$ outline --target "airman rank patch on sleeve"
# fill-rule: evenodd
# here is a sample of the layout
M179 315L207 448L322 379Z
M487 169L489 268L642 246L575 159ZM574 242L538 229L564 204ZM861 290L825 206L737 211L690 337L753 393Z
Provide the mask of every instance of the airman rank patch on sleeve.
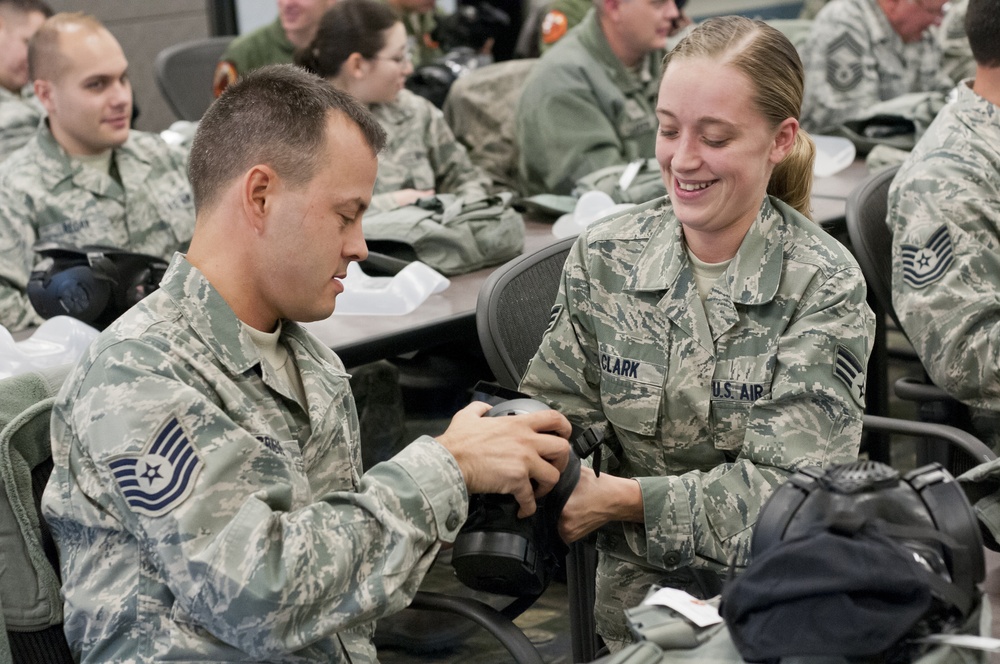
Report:
M837 345L833 371L835 376L847 387L855 401L860 405L864 406L864 394L865 376L864 367L854 354L842 345Z
M564 13L558 10L550 10L544 17L541 28L541 35L543 43L547 45L552 45L561 39L566 33L568 29L568 20Z
M116 482L130 508L137 513L152 517L165 515L182 502L190 495L203 464L202 460L191 440L176 417L172 417L157 432L139 455L123 455L113 458L109 464Z
M901 244L904 283L914 288L922 288L941 279L954 261L952 243L947 227L943 225L940 229L934 232L922 247L908 244Z
M548 324L546 328L545 333L546 334L552 330L558 320L560 315L563 310L563 304L557 304L552 307L550 312L550 316Z
M827 62L826 80L828 84L838 91L845 92L853 89L860 83L863 73L863 69L861 61L862 48L858 42L850 33L842 35L830 44L826 52Z

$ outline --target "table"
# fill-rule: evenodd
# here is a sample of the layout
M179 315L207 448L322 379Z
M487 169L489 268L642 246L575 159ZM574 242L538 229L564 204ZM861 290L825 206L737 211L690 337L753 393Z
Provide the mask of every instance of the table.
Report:
M356 315L334 315L324 325L310 326L310 331L337 353L347 368L445 343L462 340L477 343L475 311L480 288L497 266L451 277L449 287L440 293L432 295L413 312L400 316ZM532 253L558 240L552 233L552 224L526 219L524 253Z

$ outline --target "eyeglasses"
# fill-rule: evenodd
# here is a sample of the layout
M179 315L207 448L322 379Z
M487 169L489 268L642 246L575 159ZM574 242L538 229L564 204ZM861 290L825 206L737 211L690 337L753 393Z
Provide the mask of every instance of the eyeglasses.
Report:
M400 55L392 56L388 57L384 56L374 56L369 59L376 60L385 60L393 62L400 66L408 63L412 63L413 59L413 54L411 50L407 50Z

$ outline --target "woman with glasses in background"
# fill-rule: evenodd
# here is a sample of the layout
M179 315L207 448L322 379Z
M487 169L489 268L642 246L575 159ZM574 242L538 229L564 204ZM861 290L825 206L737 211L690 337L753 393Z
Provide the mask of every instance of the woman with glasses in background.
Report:
M389 6L375 0L342 0L326 12L311 44L297 53L295 63L322 77L368 106L389 135L386 147L379 155L379 170L370 211L380 212L411 204L420 198L438 193L450 193L470 197L488 193L491 183L490 177L473 163L446 123L441 112L431 102L405 89L403 84L413 68L405 27Z

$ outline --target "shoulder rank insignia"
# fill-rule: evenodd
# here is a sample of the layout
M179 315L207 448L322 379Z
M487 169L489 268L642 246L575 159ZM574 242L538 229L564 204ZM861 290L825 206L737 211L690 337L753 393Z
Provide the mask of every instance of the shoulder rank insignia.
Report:
M903 280L909 286L919 289L937 281L941 278L954 261L951 238L946 226L942 226L939 230L935 231L923 246L918 246L907 244L901 244L901 248L903 267Z
M839 344L836 349L836 354L833 371L835 376L844 383L855 400L860 405L864 405L864 392L865 376L864 367L851 351Z
M829 85L840 92L844 92L854 89L860 82L864 71L860 59L862 48L855 38L850 33L845 33L832 42L827 49L827 66L826 79Z
M560 315L563 310L563 304L555 304L550 311L550 316L548 324L545 330L545 335L552 330L558 320Z
M159 430L147 444L140 455L123 455L113 458L109 464L119 489L132 510L140 514L152 517L162 516L184 501L191 492L203 463L194 445L176 417L172 416Z

